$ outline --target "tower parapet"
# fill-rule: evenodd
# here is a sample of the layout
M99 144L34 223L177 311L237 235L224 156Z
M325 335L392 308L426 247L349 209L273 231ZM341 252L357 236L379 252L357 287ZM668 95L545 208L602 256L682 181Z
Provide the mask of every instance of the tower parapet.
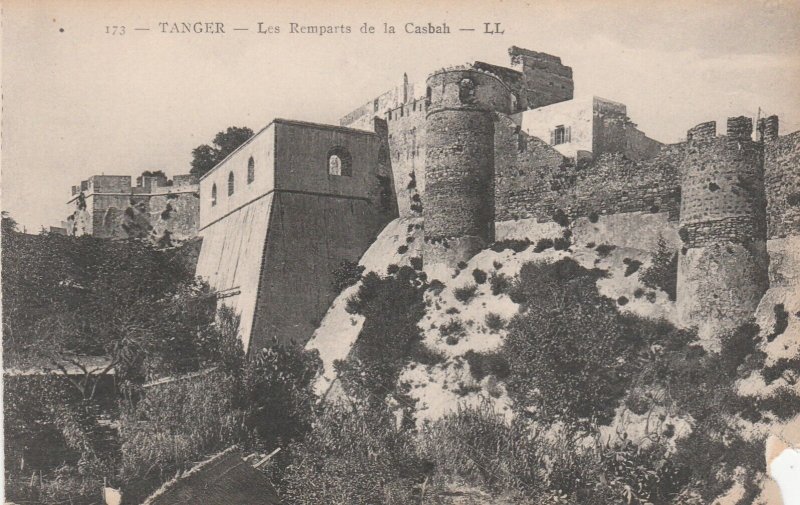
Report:
M752 140L753 125L751 118L735 117L727 120L727 136L717 138L715 122L702 123L687 132L687 151L681 167L682 181L682 195L680 217L680 235L684 245L679 263L678 278L678 311L683 323L721 331L737 326L752 315L768 286L767 266L763 144Z
M491 73L466 66L440 70L427 79L427 98L428 102L426 133L425 195L423 211L425 219L425 253L426 269L432 264L444 264L453 266L460 261L466 260L493 240L494 203L491 198L494 170L494 111L509 113L511 108L511 91L503 81Z

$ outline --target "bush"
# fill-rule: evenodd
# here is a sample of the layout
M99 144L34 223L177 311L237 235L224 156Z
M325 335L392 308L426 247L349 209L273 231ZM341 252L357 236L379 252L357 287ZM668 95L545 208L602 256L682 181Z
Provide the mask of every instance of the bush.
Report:
M480 353L470 350L463 355L470 367L470 372L473 378L480 383L487 375L492 375L501 380L505 379L509 376L510 372L509 364L501 354L495 353Z
M788 328L789 318L789 313L785 309L784 304L781 303L774 306L775 322L772 332L767 336L767 341L771 342L780 335Z
M570 238L560 237L553 240L553 246L554 250L566 250L570 247L571 243Z
M502 329L506 326L506 321L498 314L492 312L486 313L485 322L488 329L492 331L497 331Z
M642 262L634 259L628 258L624 258L622 262L626 265L626 269L623 276L627 277L638 271L641 266L642 266Z
M477 284L483 284L486 282L487 278L487 273L482 270L477 268L473 270L472 274L474 279Z
M469 302L475 295L477 290L477 285L473 284L467 284L467 285L457 288L453 290L454 297L459 301L465 304Z
M345 390L354 396L379 402L389 394L393 394L400 372L422 345L420 330L417 324L425 312L423 293L427 287L420 273L405 265L392 275L381 277L372 272L365 275L358 291L347 303L347 312L362 314L365 318L361 333L346 360L334 363Z
M421 484L433 467L430 463L416 455L411 431L405 426L397 426L394 414L387 406L355 402L326 404L315 418L313 431L302 441L289 447L291 459L285 474L282 498L287 505L312 505L334 503L361 505L385 504L390 505L404 505L414 502L415 488Z
M410 258L409 262L412 268L420 272L423 268L423 259L420 257L413 257L411 258Z
M355 262L344 260L337 269L332 272L332 276L333 278L331 282L332 288L335 293L339 293L348 287L354 285L360 280L365 268L365 267Z
M468 264L464 261L460 261L457 263L457 267L459 270L463 270L467 268Z
M599 219L599 214L598 216L597 212L591 211L588 217L588 218L591 223L597 223Z
M506 423L502 415L495 412L488 402L475 407L462 407L438 420L420 434L419 453L432 464L438 477L447 481L466 482L495 493L506 491L523 492L530 498L537 496L542 487L542 469L546 467L544 456L539 449L541 442L528 436L527 427L518 422Z
M630 320L618 313L612 301L598 294L596 280L603 275L602 271L585 269L572 259L566 258L551 264L529 263L522 266L519 279L514 284L515 297L524 304L508 328L508 333L500 353L510 365L511 377L507 384L509 393L520 413L550 420L557 418L579 422L595 418L600 424L610 420L636 369L638 350L647 343L641 336L642 328L653 331L646 323L636 320L637 330L632 331Z
M406 245L402 245L398 247L397 252L399 254L405 254L408 250L408 246Z
M496 296L506 293L510 290L511 286L511 279L506 275L502 273L495 273L490 276L489 281L491 289L492 294Z
M511 249L517 253L521 252L528 248L531 244L530 240L526 239L507 239L495 242L491 245L490 249L495 252L501 252L507 249Z
M448 323L440 326L439 328L439 332L441 336L446 337L452 335L459 335L464 334L465 330L461 320L457 319L451 319Z
M617 247L613 245L601 244L597 246L595 250L600 257L604 258L610 255L611 251L613 251Z
M633 296L637 299L641 298L645 293L643 289L641 288L636 288L633 294L635 295Z
M502 263L497 261L493 261L493 268L496 270L502 269L503 265Z
M445 287L445 286L442 282L437 279L435 279L430 282L428 286L428 290L432 291L434 294L438 295Z
M644 270L640 275L640 279L644 285L656 289L660 289L666 292L671 302L676 300L678 262L678 254L667 247L666 241L662 238L659 238L657 248L655 252L651 266Z
M554 241L549 238L542 238L537 241L533 251L537 253L541 252L554 246Z
M452 315L460 313L460 311L458 308L454 307L451 307L446 310L446 314Z
M561 209L556 209L552 216L553 221L563 227L569 226L570 220L566 213Z
M629 299L628 298L624 296L620 296L617 300L617 302L620 306L624 306L625 305L629 302Z

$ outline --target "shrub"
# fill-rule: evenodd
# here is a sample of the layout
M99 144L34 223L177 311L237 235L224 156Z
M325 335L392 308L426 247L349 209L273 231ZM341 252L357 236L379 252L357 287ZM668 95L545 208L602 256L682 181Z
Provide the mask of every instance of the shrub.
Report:
M487 278L487 273L482 270L477 268L473 270L472 274L477 284L483 284L486 282Z
M445 340L446 345L454 345L458 344L459 340L459 335L448 335Z
M423 293L427 286L416 271L405 265L394 274L383 278L372 272L365 275L358 291L347 303L347 312L362 314L365 318L362 330L346 360L334 363L343 385L349 393L358 397L370 398L377 402L393 392L400 372L422 344L420 330L417 324L425 312Z
M678 254L668 248L666 242L663 238L659 238L656 252L655 252L651 266L646 269L640 274L640 278L643 284L651 288L664 290L668 295L670 300L675 301L676 299L677 282Z
M398 247L397 252L399 254L405 254L408 250L408 246L404 244Z
M454 295L457 300L465 304L469 302L475 295L477 290L477 285L473 284L467 284L467 285L454 289L453 292Z
M563 227L569 226L570 220L566 213L561 209L556 209L552 216L553 221Z
M553 246L554 250L567 250L571 244L570 238L560 237L553 240Z
M465 330L462 322L458 319L452 319L446 324L440 326L439 331L440 335L444 337L452 335L458 335L463 334Z
M510 370L508 362L501 354L492 352L488 353L480 353L470 350L463 355L470 367L470 373L476 381L482 381L485 376L492 375L502 380L507 378L510 374Z
M642 262L637 260L628 258L624 258L623 263L627 266L623 276L627 277L638 271L641 266L642 266Z
M503 294L508 292L511 286L511 280L506 274L496 272L491 274L489 281L490 286L492 294L496 296Z
M612 251L617 248L614 245L600 244L595 249L598 254L601 258L604 258L610 255L611 251Z
M586 244L586 247L590 249L594 248L596 246L595 242L590 242Z
M304 440L289 447L288 452L291 456L284 478L283 501L295 505L307 505L329 503L342 503L357 505L385 504L390 505L402 505L414 502L415 488L423 482L433 466L416 455L411 431L404 425L398 427L393 412L383 405L376 406L357 402L326 404L314 420L314 429Z
M773 365L766 367L762 370L762 374L765 381L768 384L773 382L779 378L787 371L795 371L800 370L800 357L796 357L792 358L779 358Z
M419 435L419 453L430 462L439 478L451 482L465 481L491 492L513 491L524 493L528 499L537 497L542 487L541 471L546 465L540 446L540 440L529 436L527 428L519 422L506 423L501 414L496 413L490 403L485 402L475 407L458 407L456 411L443 416Z
M497 261L493 261L493 268L496 270L502 269L503 265L502 263Z
M423 259L420 257L411 257L409 261L411 267L420 272L423 268Z
M466 262L462 261L461 261L457 263L457 267L459 270L463 270L467 268L468 264Z
M772 332L767 336L767 341L771 342L780 335L788 328L789 318L789 313L785 309L784 304L781 303L774 306L775 322Z
M620 296L617 300L617 302L620 306L624 306L625 305L629 302L629 299L628 298L624 296Z
M633 294L634 294L634 297L638 299L642 297L645 293L643 289L641 288L636 288Z
M485 323L488 328L493 331L497 331L502 329L506 326L506 321L498 314L492 312L488 312L485 317Z
M445 287L445 286L442 282L437 279L433 279L429 284L428 286L428 290L432 291L434 294L438 295Z
M599 215L595 212L593 211L589 214L588 218L591 223L597 223L599 219Z
M559 418L582 422L595 417L602 424L610 419L635 371L637 350L646 343L640 336L641 331L631 331L629 320L618 313L612 301L598 294L595 280L604 274L600 271L585 269L572 259L566 258L551 264L530 263L524 264L514 285L516 296L523 304L518 315L509 324L508 333L500 352L510 365L511 377L507 384L509 393L521 413L547 419ZM650 328L647 323L636 321L640 328Z
M446 313L451 315L460 313L460 311L458 308L454 307L450 307L445 311Z
M355 262L343 260L338 268L332 272L332 278L331 285L334 292L339 293L348 287L354 285L360 280L365 268L365 267Z
M408 175L410 175L409 182L407 185L407 190L412 190L416 188L416 177L414 172L412 172Z
M542 238L537 241L533 251L537 253L553 247L554 243L553 239L547 238Z
M501 252L507 249L512 249L513 251L518 253L523 251L528 248L531 244L530 240L526 239L506 239L499 241L495 242L491 245L490 249L495 252Z

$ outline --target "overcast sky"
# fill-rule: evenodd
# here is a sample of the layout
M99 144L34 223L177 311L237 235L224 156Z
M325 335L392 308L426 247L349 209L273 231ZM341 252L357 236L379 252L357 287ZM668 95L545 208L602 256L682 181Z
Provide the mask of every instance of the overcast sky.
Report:
M476 60L506 65L508 46L516 45L560 56L573 69L576 95L596 95L625 103L633 121L650 136L665 143L679 141L694 124L715 119L723 130L725 117L737 115L779 114L782 135L800 128L800 0L660 2L621 1L497 2L482 1L416 2L303 2L301 7L288 2L207 1L177 2L62 0L52 2L8 0L3 3L2 46L2 207L31 232L65 219L70 186L96 173L134 175L146 170L163 170L170 175L188 172L193 147L210 141L216 132L234 124L259 129L276 117L337 124L338 118L398 83L406 71L412 81L420 81L435 68ZM163 34L158 22L224 22L226 34ZM307 25L350 24L352 35L303 35L287 33L291 22ZM423 24L447 22L454 34L441 36L403 34L405 22ZM500 37L480 34L483 22L500 22L506 33ZM257 22L281 27L280 35L257 35ZM126 25L125 36L106 35L106 25ZM375 35L361 35L357 29L365 21L377 27ZM384 21L397 26L397 35L382 34ZM475 27L477 32L460 32L456 29Z

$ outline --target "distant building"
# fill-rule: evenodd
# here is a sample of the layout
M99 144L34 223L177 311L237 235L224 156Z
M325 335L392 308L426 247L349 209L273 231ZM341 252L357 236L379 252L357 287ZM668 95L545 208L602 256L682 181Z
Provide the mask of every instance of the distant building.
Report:
M597 97L579 98L520 112L522 130L547 142L563 155L571 158L582 159L593 158L606 153L619 153L634 161L639 161L656 156L660 151L662 144L648 137L628 118L626 105Z
M199 212L199 188L196 178L191 175L177 175L171 180L159 172L151 175L147 172L136 179L136 187L131 184L132 176L95 175L73 187L68 202L71 212L63 224L67 234L75 236L86 235L110 239L143 238L156 242L169 243L173 240L186 240L196 237Z

